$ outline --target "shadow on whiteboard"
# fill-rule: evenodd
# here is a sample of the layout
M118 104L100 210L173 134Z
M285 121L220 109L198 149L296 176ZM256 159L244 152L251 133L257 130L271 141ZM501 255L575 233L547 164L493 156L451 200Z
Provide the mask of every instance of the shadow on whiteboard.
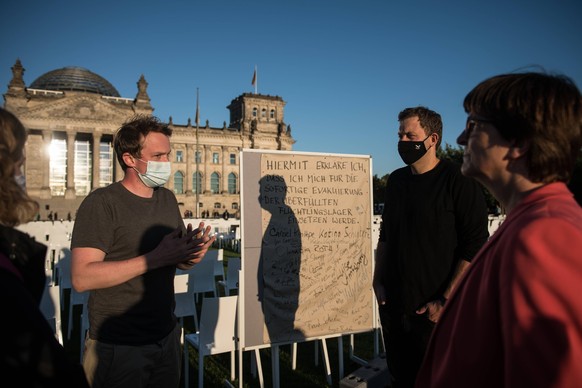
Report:
M285 200L288 188L285 179L278 175L265 175L259 180L260 189L259 202L262 209L261 216L263 225L267 225L264 231L257 274L258 290L258 296L264 317L265 327L263 334L263 340L267 343L281 343L301 341L305 338L304 333L295 327L296 314L299 305L301 258L302 251L301 232L293 210L287 204Z

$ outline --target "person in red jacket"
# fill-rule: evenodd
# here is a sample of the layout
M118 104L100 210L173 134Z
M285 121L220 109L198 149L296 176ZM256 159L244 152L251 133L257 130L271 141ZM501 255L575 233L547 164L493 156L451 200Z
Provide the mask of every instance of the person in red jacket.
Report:
M456 141L464 147L462 173L479 181L495 196L506 210L507 218L479 252L451 295L430 340L423 364L417 376L416 387L580 387L582 382L582 210L566 186L571 176L576 158L582 146L582 96L573 81L565 76L529 72L499 75L481 82L465 98L464 107L468 115L466 127Z

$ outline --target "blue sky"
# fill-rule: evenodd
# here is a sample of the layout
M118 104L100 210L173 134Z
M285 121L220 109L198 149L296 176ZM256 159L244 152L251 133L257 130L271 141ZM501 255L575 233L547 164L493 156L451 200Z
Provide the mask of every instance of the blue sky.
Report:
M461 104L466 93L479 82L490 76L533 66L568 75L582 88L582 2L578 0L401 1L391 0L290 0L268 1L257 0L111 1L41 1L3 0L0 30L0 90L5 93L12 74L10 69L18 57L26 70L24 78L27 85L46 72L67 66L85 67L109 80L124 97L135 98L138 78L143 74L149 84L148 91L157 116L164 120L172 116L175 124L186 124L189 117L194 119L196 104L196 87L200 90L200 122L219 127L229 120L228 103L241 94L254 91L251 82L255 65L258 69L258 93L282 96L286 102L285 117L297 142L293 150L328 153L372 155L373 173L382 176L403 165L396 151L397 113L405 107L423 105L440 112L444 123L444 143L454 144L467 119Z

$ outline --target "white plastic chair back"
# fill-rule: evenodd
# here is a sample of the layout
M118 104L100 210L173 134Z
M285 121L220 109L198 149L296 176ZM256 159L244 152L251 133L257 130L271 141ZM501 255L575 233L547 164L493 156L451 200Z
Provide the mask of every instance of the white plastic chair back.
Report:
M227 267L226 280L224 281L219 281L219 284L223 286L225 290L225 294L228 296L232 290L238 289L239 283L239 275L241 268L241 257L232 257L228 259Z
M188 344L197 349L199 353L199 364L198 387L203 387L204 358L206 356L229 352L231 353L231 380L234 380L234 364L236 345L236 330L237 296L225 296L225 297L203 298L200 322L200 331L196 333L185 335L184 358L185 387L188 387L188 381L189 377L188 368L189 361Z
M206 255L202 260L191 269L185 272L189 274L188 287L189 292L195 295L197 300L199 294L205 295L206 293L211 292L213 296L217 296L216 289L216 284L214 274L214 260L207 260Z
M55 265L56 271L56 281L60 288L61 294L61 299L63 302L65 301L64 292L67 289L72 289L71 268L71 260L72 254L69 248L63 248L58 251L58 260Z
M197 312L193 293L188 287L190 275L187 273L177 273L174 278L175 305L174 314L179 320L182 330L181 340L183 344L183 318L189 316L193 316L196 331L198 331L199 325Z
M236 344L235 340L236 334L236 322L237 296L229 296L227 297L204 298L202 307L200 327L200 343L201 353L207 355L219 354L231 351L236 349Z
M81 305L83 311L85 311L89 296L89 291L82 292L78 292L73 288L71 286L70 290L68 316L68 323L67 338L70 339L74 322L73 323L74 307L75 306ZM84 334L85 333L81 332L81 340L85 339L84 338ZM61 295L63 294L61 289ZM82 327L82 320L81 325Z
M51 326L59 343L63 344L62 326L61 319L61 309L60 290L58 285L47 285L43 294L39 308Z

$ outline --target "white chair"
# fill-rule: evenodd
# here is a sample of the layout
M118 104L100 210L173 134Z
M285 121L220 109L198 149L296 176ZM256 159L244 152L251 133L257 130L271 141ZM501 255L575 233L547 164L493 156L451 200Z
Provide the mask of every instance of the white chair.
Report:
M232 257L228 259L227 268L226 279L218 282L218 284L224 288L225 295L229 295L232 290L238 289L239 283L239 275L241 268L241 257Z
M61 245L59 244L47 243L47 251L45 259L45 273L50 276L50 284L58 283L58 269L60 257Z
M189 282L189 274L187 273L175 274L174 281L175 305L174 314L179 320L181 327L181 343L183 343L184 327L183 321L185 317L191 316L194 318L195 330L198 331L199 327L198 316L193 294L189 288L188 284Z
M87 308L89 293L88 291L82 292L78 292L73 288L71 287L69 299L68 319L67 334L67 339L70 339L73 327L74 306L82 306L82 311L85 312ZM81 338L84 339L84 334L85 333L81 332ZM82 321L81 324L82 327Z
M64 300L65 302L64 293L65 289L72 290L71 267L71 258L72 254L69 248L63 248L59 250L58 256L58 260L55 265L56 271L57 271L56 278L57 284L59 285L61 293L61 299L64 307Z
M39 308L51 326L59 343L62 345L64 344L63 339L61 319L61 312L60 287L57 285L47 285L43 294Z
M73 327L74 306L82 306L82 311L85 312L87 307L86 306L88 302L89 293L88 291L82 292L78 292L73 288L71 287L69 299L68 319L67 334L67 339L70 339ZM80 332L82 340L84 337L84 332ZM81 325L82 327L82 320Z
M184 342L184 375L185 387L189 387L189 345L197 349L199 354L198 371L198 387L203 388L204 372L204 357L212 355L231 352L231 381L235 380L235 351L237 347L236 334L236 323L237 301L238 296L225 296L226 297L203 298L200 320L200 328L199 332L185 335Z
M209 250L206 254L203 260L214 260L214 274L215 278L219 278L220 281L225 279L223 256L224 257L224 249L218 249L216 250Z
M217 296L215 279L214 274L214 260L206 260L205 256L199 263L195 264L193 268L187 271L177 270L176 273L179 274L187 273L189 275L188 284L188 292L194 295L197 302L199 295L205 296L205 294L211 292L214 297Z

